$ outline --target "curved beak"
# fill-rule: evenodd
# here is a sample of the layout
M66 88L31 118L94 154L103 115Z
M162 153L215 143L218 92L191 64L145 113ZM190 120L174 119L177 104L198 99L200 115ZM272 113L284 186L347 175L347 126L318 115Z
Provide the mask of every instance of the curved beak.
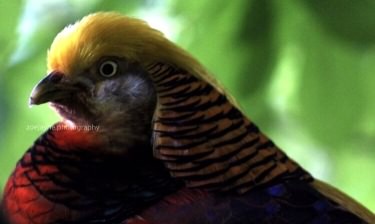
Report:
M77 90L77 88L70 85L66 83L61 83L62 77L63 79L63 74L58 72L52 72L49 74L38 83L33 89L30 96L29 101L29 105L37 105L42 104L47 102L51 102L62 99L67 98L71 96L73 92Z

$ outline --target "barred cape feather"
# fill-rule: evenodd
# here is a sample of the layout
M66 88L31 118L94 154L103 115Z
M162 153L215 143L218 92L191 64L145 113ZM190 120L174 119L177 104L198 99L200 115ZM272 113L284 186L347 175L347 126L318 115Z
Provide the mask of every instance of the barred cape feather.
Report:
M234 190L243 193L254 187L268 182L280 176L284 178L311 179L310 175L304 171L272 143L266 136L261 133L254 123L250 122L227 98L224 94L217 90L207 82L200 80L186 72L164 64L155 64L148 69L155 82L159 100L154 120L154 154L156 158L164 161L172 176L184 179L187 185L191 187L203 187L223 191Z

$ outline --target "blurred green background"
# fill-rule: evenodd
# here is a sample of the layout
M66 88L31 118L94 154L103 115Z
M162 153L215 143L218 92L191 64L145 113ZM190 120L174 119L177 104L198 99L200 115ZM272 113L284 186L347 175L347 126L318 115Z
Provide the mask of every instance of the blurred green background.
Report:
M145 19L154 27L163 31L168 37L190 52L205 65L237 100L247 114L288 154L316 176L336 186L375 211L375 22L375 0L327 0L323 1L305 0L296 1L288 0L208 0L204 1L142 0L135 1L101 0L84 1L80 0L46 0L10 1L0 0L0 186L3 187L16 162L39 135L59 118L46 105L28 108L28 96L33 86L43 77L46 70L45 61L47 50L55 35L66 25L91 12L110 10ZM31 125L38 128L30 130Z

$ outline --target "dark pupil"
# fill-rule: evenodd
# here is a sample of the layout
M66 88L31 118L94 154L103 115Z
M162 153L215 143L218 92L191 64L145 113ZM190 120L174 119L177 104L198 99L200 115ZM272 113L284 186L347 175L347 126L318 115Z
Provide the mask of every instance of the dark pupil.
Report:
M102 68L102 70L103 74L108 75L112 74L114 70L113 66L110 64L105 64Z

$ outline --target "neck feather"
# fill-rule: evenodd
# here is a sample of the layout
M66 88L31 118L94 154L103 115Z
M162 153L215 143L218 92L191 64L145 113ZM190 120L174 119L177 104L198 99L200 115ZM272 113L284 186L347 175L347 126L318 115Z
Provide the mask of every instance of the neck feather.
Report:
M257 186L268 183L278 178L287 178L310 179L310 175L297 164L289 158L248 119L234 106L222 92L202 79L185 71L163 64L154 64L148 68L156 86L158 98L157 110L154 119L154 155L165 163L172 176L183 179L189 187L203 187L223 191L235 191L243 193Z

